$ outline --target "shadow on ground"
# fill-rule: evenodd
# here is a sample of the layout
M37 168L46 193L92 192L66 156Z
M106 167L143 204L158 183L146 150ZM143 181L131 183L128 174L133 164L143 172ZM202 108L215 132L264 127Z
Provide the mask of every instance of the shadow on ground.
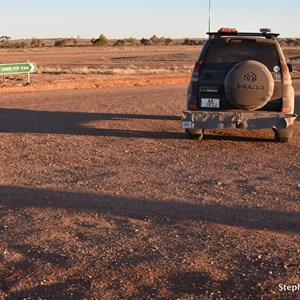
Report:
M180 117L174 116L134 114L95 113L69 112L34 111L32 110L10 109L0 109L0 132L15 133L37 133L60 134L91 136L104 136L130 138L144 138L167 139L179 139L183 137L182 133L166 131L155 131L147 131L133 130L136 126L134 123L129 125L133 128L132 130L124 129L114 129L114 121L136 121L141 122L150 120L163 121L170 121L177 120L179 125ZM112 129L98 128L90 127L83 125L94 121L110 121Z
M40 133L66 135L71 135L108 137L129 138L169 139L183 139L188 138L180 127L180 116L136 114L96 113L68 112L62 112L40 111L17 109L0 109L0 132L5 133ZM250 136L221 135L207 133L204 137L205 140L227 140L239 142L272 142L274 139L265 138L254 135ZM175 128L174 132L174 123L166 127L166 123L160 124L151 130L152 122L149 127L146 121L176 121ZM89 122L100 122L96 124L101 127L101 121L110 123L109 128L89 127ZM128 127L133 129L126 129L120 128L115 128L115 121L124 121ZM145 130L136 130L137 126L141 128L141 123Z
M28 207L32 207L40 209L52 208L55 209L65 209L69 211L99 213L128 217L142 220L147 219L152 219L157 222L163 222L166 220L171 223L175 223L179 221L189 221L193 220L240 227L257 230L266 230L284 232L298 233L300 226L300 216L299 212L288 212L276 210L267 210L263 208L253 208L237 206L228 206L213 204L195 204L187 202L137 199L119 196L103 195L73 192L69 192L48 190L9 186L3 186L0 190L0 205L4 206L13 211Z
M182 258L192 254L190 246L195 244L196 249L206 249L207 233L196 235L192 241L186 237L183 228L180 237L174 238L173 231L184 227L192 222L198 222L200 232L203 225L215 224L228 225L247 229L295 234L299 232L300 224L300 212L292 212L244 207L171 201L138 199L120 196L100 195L89 193L70 192L10 186L1 186L0 191L0 214L14 216L20 220L19 224L26 224L26 236L48 233L41 231L30 232L30 228L34 221L27 207L44 212L45 220L49 210L57 211L58 219L67 214L73 217L76 225L76 217L87 215L108 216L113 219L117 229L115 233L108 231L103 236L93 235L91 240L89 234L89 224L79 223L83 227L84 237L77 228L77 239L67 251L61 251L66 246L70 247L68 238L53 239L49 248L18 240L18 234L12 226L9 237L6 241L10 252L21 254L22 260L3 263L8 268L0 271L0 295L8 295L8 299L99 299L102 292L108 291L117 299L183 299L181 295L200 298L221 291L224 299L231 299L237 295L241 299L249 299L264 292L256 283L268 281L269 270L275 270L281 276L286 273L284 266L286 258L274 255L263 260L257 260L257 255L234 250L229 234L227 241L229 255L235 257L228 270L232 269L226 278L221 280L214 277L212 270L185 270ZM41 283L37 285L17 290L12 290L20 279L29 278L38 272L40 275L43 267L60 272L63 276L57 275L56 282ZM161 229L147 236L147 227L143 228L138 252L128 252L126 245L136 245L136 234L132 219L152 222L151 226ZM113 252L112 257L92 256L77 249L76 245L98 245L102 249L109 247ZM154 272L155 281L145 284L141 277L132 275L142 270L147 273ZM161 251L154 248L153 235L159 239L163 239L166 244ZM222 235L218 236L218 228L208 227L214 237L210 241L214 244ZM135 287L130 296L124 294L124 281ZM97 285L101 278L106 280L106 290L100 289ZM163 279L155 273L157 266L161 264ZM160 291L168 291L169 298L162 298ZM6 231L0 220L0 235ZM93 277L86 277L83 272L92 273ZM91 293L98 294L96 298L88 297ZM221 268L226 266L226 258L224 264L217 267ZM59 214L60 209L65 214ZM85 261L84 268L81 262ZM120 242L123 246L120 250Z

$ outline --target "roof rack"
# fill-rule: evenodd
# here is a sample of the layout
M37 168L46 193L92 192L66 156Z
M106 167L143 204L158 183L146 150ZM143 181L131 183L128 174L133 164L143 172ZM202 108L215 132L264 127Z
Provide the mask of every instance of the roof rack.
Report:
M281 34L269 32L263 32L257 33L259 32L254 33L248 32L241 32L233 31L223 32L217 31L219 32L207 32L210 38L216 37L227 36L239 36L258 37L264 37L268 39L273 39L279 36Z

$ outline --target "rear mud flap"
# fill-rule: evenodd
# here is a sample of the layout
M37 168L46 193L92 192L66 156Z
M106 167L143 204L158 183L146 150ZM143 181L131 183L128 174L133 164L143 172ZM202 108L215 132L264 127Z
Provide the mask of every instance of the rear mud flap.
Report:
M274 113L260 111L256 112L235 112L229 111L223 112L201 111L184 111L182 114L182 128L187 129L195 129L199 128L204 129L215 129L213 128L223 129L238 128L250 130L253 129L258 129L273 128L280 129L285 128L293 124L294 120L298 117L296 114Z

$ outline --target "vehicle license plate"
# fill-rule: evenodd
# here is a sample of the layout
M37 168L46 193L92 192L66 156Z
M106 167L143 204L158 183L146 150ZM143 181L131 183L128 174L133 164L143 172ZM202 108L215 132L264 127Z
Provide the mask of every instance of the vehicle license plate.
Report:
M191 129L192 127L192 122L190 121L183 121L182 124L182 128L187 129Z
M220 106L220 99L216 98L201 98L201 107L206 108L219 108Z

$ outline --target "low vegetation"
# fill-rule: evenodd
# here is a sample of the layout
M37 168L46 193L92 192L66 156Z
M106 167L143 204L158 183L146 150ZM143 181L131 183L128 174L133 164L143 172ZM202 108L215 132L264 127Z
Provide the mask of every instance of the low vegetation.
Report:
M282 47L283 46L292 47L296 47L300 46L300 38L296 38L294 39L290 38L287 38L283 39L279 39L279 41Z
M106 75L148 75L178 73L189 73L193 70L191 66L182 66L160 67L156 67L144 66L140 67L132 65L124 68L118 67L110 67L106 66L100 67L39 67L38 73L43 74L69 74L90 75L99 74Z
M100 38L94 39L94 37L91 41L91 43L95 46L104 46L108 44L108 39L102 34L98 37Z
M0 36L0 48L9 49L18 49L46 47L76 47L101 46L99 47L108 46L140 46L157 45L161 46L166 45L185 45L194 46L203 45L207 39L194 38L196 39L185 38L181 39L175 39L160 37L154 34L152 37L139 39L132 37L121 39L108 39L104 34L100 34L98 38L86 39L81 39L78 35L75 39L74 37L69 38L39 39L35 38L23 40L13 40L8 36ZM279 39L280 45L287 47L296 47L300 46L300 38L285 38Z
M154 35L149 38L145 38L139 39L132 37L121 39L109 39L102 33L98 38L86 39L82 39L78 36L77 38L67 38L45 39L38 39L36 38L20 40L11 40L11 38L7 36L0 36L0 48L5 49L24 49L28 48L51 47L83 47L96 46L100 47L107 46L150 46L156 45L160 46L169 45L202 45L206 39L191 39L187 38L183 39L173 39L169 38L161 37Z

